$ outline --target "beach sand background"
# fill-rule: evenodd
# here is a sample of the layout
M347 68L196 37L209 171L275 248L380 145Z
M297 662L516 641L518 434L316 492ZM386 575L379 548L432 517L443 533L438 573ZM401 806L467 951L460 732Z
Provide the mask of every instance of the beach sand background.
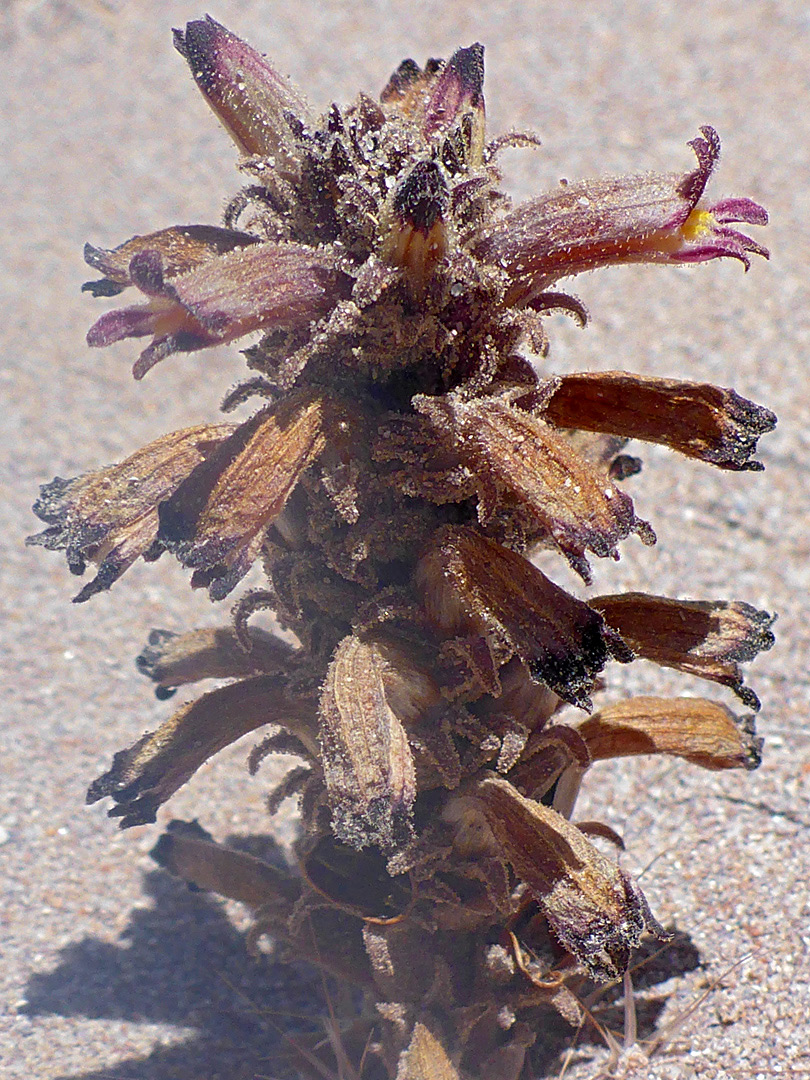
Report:
M808 728L808 604L810 549L808 255L810 251L810 15L804 1L508 2L215 0L210 13L270 56L319 106L350 101L360 88L377 93L401 58L448 55L460 43L485 42L489 132L531 128L541 134L544 148L505 154L507 185L517 199L552 188L562 177L693 167L687 142L705 122L720 131L725 153L711 193L751 195L770 209L773 224L761 234L774 256L746 273L732 261L684 269L626 268L586 276L571 285L592 312L584 333L560 316L549 319L550 369L619 368L728 385L777 411L780 426L761 442L762 474L727 474L656 449L644 449L645 471L626 487L659 534L656 549L627 540L619 565L595 565L596 589L637 588L689 597L738 598L779 613L777 646L757 661L747 678L762 698L763 766L754 774L712 774L662 758L599 766L590 774L580 815L604 820L626 836L628 870L640 872L652 909L684 935L645 989L658 1031L719 979L701 1008L685 1018L669 1055L654 1059L650 1077L750 1080L810 1076L807 1019L810 1009L810 732ZM209 114L171 43L170 29L204 13L190 3L7 0L0 8L0 157L5 223L0 277L1 477L0 584L5 684L0 732L0 853L3 935L0 1002L1 1073L10 1080L238 1080L276 1076L278 1027L323 1004L319 981L269 960L255 963L244 952L245 914L181 887L153 866L147 854L169 817L196 817L219 838L267 832L262 797L280 763L247 777L244 743L221 755L161 810L159 824L120 833L101 805L84 808L85 788L122 748L169 714L132 665L151 628L222 622L228 615L188 589L185 575L170 560L136 565L112 591L78 607L63 556L23 547L38 483L119 460L164 431L215 418L219 399L244 369L237 348L176 357L135 385L130 374L133 343L91 352L83 335L107 303L82 294L84 241L107 247L168 224L218 221L225 199L240 185L230 141ZM706 693L699 683L638 666L609 672L611 691ZM605 1056L592 1032L578 1049L568 1077L589 1077ZM557 1075L569 1039L549 1036L544 1075ZM282 845L293 834L296 807L286 804L271 828ZM573 583L556 559L557 580Z

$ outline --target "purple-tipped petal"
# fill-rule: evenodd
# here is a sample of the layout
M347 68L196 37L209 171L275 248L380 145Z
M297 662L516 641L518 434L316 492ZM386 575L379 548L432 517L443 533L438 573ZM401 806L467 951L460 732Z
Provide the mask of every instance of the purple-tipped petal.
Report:
M749 198L741 197L730 197L718 201L711 208L711 212L716 221L722 224L737 222L763 226L768 224L769 217L766 209Z
M132 372L135 380L139 381L158 363L174 353L195 351L215 343L206 339L204 336L187 331L155 338L151 344L143 351L133 365Z
M751 262L748 253L756 254L767 259L771 256L768 249L738 231L729 229L718 229L707 236L706 242L697 242L671 254L671 262L690 264L704 262L719 258L734 258L742 263L746 271L750 268Z
M156 250L145 250L135 254L131 260L129 270L131 281L141 292L150 297L164 297L170 294L167 289L165 282L164 262L161 253Z
M147 336L154 333L157 314L150 306L140 305L105 313L93 325L87 333L86 340L89 347L104 347L126 338Z
M746 235L736 230L728 229L718 229L718 235L722 236L732 242L738 243L746 252L757 254L766 259L770 259L770 254L769 249L758 243Z

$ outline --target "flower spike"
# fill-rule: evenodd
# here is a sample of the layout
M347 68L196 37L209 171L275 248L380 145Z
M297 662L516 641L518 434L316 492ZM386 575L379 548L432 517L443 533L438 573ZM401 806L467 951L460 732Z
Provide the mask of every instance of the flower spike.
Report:
M251 375L226 395L223 410L251 409L237 424L205 424L166 435L114 465L44 486L33 510L47 526L29 542L64 551L72 573L98 568L75 600L106 590L136 561L171 554L217 602L255 575L223 626L152 631L136 662L161 699L209 678L220 681L124 749L89 789L88 801L109 799L122 827L149 823L214 754L264 727L248 758L251 775L270 754L296 757L265 795L270 815L293 796L300 801L301 832L286 871L217 843L198 826L173 822L153 853L160 865L192 885L238 899L256 913L249 943L267 934L377 1002L332 1041L297 1042L309 1075L396 1080L519 1080L537 1072L530 1051L549 1007L576 1025L587 984L624 977L644 933L665 937L637 884L589 838L622 843L610 821L573 822L576 797L594 762L633 755L668 754L686 768L753 770L762 754L752 715L737 717L722 702L693 697L604 700L613 664L643 659L705 680L755 713L760 701L743 680L743 666L773 644L773 616L741 601L684 599L639 592L579 597L555 579L566 563L590 585L590 558L618 558L620 548L656 542L623 484L642 470L627 441L651 441L722 470L759 471L758 440L775 426L773 413L732 391L692 379L639 376L617 369L556 375L542 323L555 310L588 321L582 302L554 288L559 279L611 264L646 262L670 265L768 254L742 227L766 225L767 212L750 198L707 198L721 143L710 126L690 143L698 163L688 171L576 181L510 209L494 159L502 147L538 145L531 134L515 133L485 143L483 46L474 43L443 60L403 61L376 102L367 93L318 117L264 56L208 16L175 31L175 41L205 99L237 145L248 185L227 204L223 226L178 225L138 235L111 249L87 245L84 259L100 276L83 288L97 298L137 290L142 302L103 313L87 334L92 347L143 337L136 380L164 357L255 336L244 353ZM291 639L286 641L248 620L269 607Z

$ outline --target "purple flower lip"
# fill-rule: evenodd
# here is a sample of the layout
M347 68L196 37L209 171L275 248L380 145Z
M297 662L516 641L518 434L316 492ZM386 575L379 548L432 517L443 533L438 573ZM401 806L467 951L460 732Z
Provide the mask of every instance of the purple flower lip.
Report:
M658 250L674 262L691 263L703 262L718 258L730 257L742 262L746 271L751 267L750 253L769 259L769 250L739 230L723 227L727 223L741 223L757 225L768 224L768 212L760 205L747 198L729 198L704 208L698 204L690 213L683 225L670 237L662 237Z

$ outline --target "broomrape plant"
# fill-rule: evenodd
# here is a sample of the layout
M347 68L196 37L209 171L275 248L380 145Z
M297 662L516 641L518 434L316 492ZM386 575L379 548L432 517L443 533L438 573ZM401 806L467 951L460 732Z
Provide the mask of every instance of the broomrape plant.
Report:
M257 561L267 577L266 589L245 594L221 629L153 632L137 663L163 696L206 678L225 680L114 757L111 769L90 786L88 802L110 797L123 827L155 821L157 811L213 754L249 732L266 729L249 762L253 772L270 753L299 760L267 800L272 813L286 796L300 796L302 825L289 871L218 844L196 824L173 822L154 850L157 861L190 883L243 901L256 911L254 938L268 934L362 992L365 1003L352 1030L363 1077L518 1079L548 1006L576 1020L578 985L621 977L644 931L663 936L637 884L588 837L618 838L606 825L571 821L579 785L593 761L630 755L671 754L709 769L755 768L761 752L751 713L760 705L739 667L772 644L771 616L737 600L692 601L635 592L576 599L532 564L531 553L552 548L590 585L590 556L618 558L618 545L633 533L650 545L656 537L621 486L641 465L623 450L629 438L658 443L724 470L757 470L756 440L775 425L774 414L727 388L613 371L555 376L546 372L545 315L563 310L584 325L587 312L558 282L597 267L636 261L674 265L729 257L748 265L767 250L735 226L764 226L767 212L749 198L707 198L721 143L708 125L689 144L697 162L685 171L571 182L514 208L499 188L498 151L537 142L530 134L485 137L482 46L459 49L448 61L402 62L377 100L365 95L320 117L264 57L209 17L175 32L175 44L211 108L236 143L247 184L230 203L222 225L175 225L84 256L100 277L84 287L97 298L140 293L139 302L104 313L87 334L91 346L144 337L135 379L169 357L259 333L244 353L253 375L225 397L225 413L255 397L260 405L246 421L204 424L165 435L118 464L44 486L34 510L48 527L30 541L65 553L72 573L97 570L75 601L110 588L134 561L173 553L215 601L229 596ZM710 699L637 697L592 708L606 664L644 658L730 688L749 712L741 717ZM249 624L259 608L272 608L297 645Z

